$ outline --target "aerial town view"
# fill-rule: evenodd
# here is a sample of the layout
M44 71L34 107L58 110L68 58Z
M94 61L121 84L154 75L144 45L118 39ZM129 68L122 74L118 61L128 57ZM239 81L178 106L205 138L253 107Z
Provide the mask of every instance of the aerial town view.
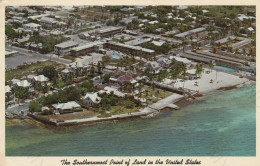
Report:
M256 6L6 6L5 11L5 96L6 156L150 156L256 156Z

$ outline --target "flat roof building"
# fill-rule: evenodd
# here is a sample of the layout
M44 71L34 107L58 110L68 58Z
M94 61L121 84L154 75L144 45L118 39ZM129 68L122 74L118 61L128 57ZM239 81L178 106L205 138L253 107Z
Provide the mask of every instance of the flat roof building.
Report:
M174 36L181 39L185 39L192 36L195 37L201 38L207 36L208 33L207 32L205 28L201 27L199 28L194 29L181 33L177 34Z
M128 45L121 43L110 41L106 43L105 42L105 47L110 49L123 52L127 53L131 53L137 55L151 55L155 53L155 51L153 50L148 49L140 47L141 46L134 46Z
M112 36L118 33L122 33L123 29L122 27L116 27L108 26L110 27L106 27L95 30L95 32L94 32L97 36L102 37L107 37Z
M62 56L66 55L70 53L71 48L77 47L78 45L78 43L73 41L67 41L62 43L61 43L54 46L54 53L57 55Z
M24 24L23 27L25 29L33 31L38 31L41 27L41 25L34 23L27 23L29 24Z
M40 21L40 23L42 26L46 26L50 28L54 28L56 26L57 22L57 20L53 18L47 17L42 17Z
M72 56L76 56L85 55L87 53L89 53L94 52L98 50L98 45L103 44L100 42L96 42L92 43L76 47L72 48L71 51L70 50Z

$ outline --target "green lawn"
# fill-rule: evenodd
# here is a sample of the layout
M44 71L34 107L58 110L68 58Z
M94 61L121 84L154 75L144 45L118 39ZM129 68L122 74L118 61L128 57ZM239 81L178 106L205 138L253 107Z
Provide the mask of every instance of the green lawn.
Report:
M79 30L78 29L77 34L79 34L83 32L89 31L95 29L93 28L84 28L86 29Z
M46 61L42 62L37 62L30 65L23 65L15 69L10 70L5 73L5 81L9 81L13 79L13 78L20 79L24 76L26 76L30 74L35 73L38 69L42 69L43 67L50 66L55 66L56 68L60 67L64 67L64 65L56 63L56 62L49 61Z
M136 112L142 107L127 108L126 108L123 106L111 106L109 112L111 113L105 113L107 112L101 113L98 117L102 118L100 117L110 117L112 115L124 114L129 113Z

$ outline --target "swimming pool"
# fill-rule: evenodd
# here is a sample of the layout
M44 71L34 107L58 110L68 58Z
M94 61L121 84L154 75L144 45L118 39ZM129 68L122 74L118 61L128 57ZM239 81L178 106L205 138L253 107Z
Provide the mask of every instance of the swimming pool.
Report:
M228 71L235 72L235 70L231 68L220 66L216 66L213 68L220 69Z
M112 54L112 56L111 54L112 58L116 59L120 59L120 56L116 54Z

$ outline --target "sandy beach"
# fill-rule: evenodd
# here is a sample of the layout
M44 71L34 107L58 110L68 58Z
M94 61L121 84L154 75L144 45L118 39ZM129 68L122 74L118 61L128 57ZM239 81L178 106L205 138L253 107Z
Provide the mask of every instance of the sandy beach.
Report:
M195 80L186 80L183 82L181 82L181 79L177 79L177 82L172 85L178 88L180 87L182 88L184 83L184 88L192 90L197 91L202 94L212 92L218 89L228 87L235 86L246 83L246 82L250 82L250 80L246 78L239 78L239 76L234 75L218 71L214 70L213 70L209 73L203 72L201 75L201 77ZM213 82L211 84L210 82L212 78ZM197 86L196 87L195 82L197 82ZM206 69L205 71L208 70L210 69Z

